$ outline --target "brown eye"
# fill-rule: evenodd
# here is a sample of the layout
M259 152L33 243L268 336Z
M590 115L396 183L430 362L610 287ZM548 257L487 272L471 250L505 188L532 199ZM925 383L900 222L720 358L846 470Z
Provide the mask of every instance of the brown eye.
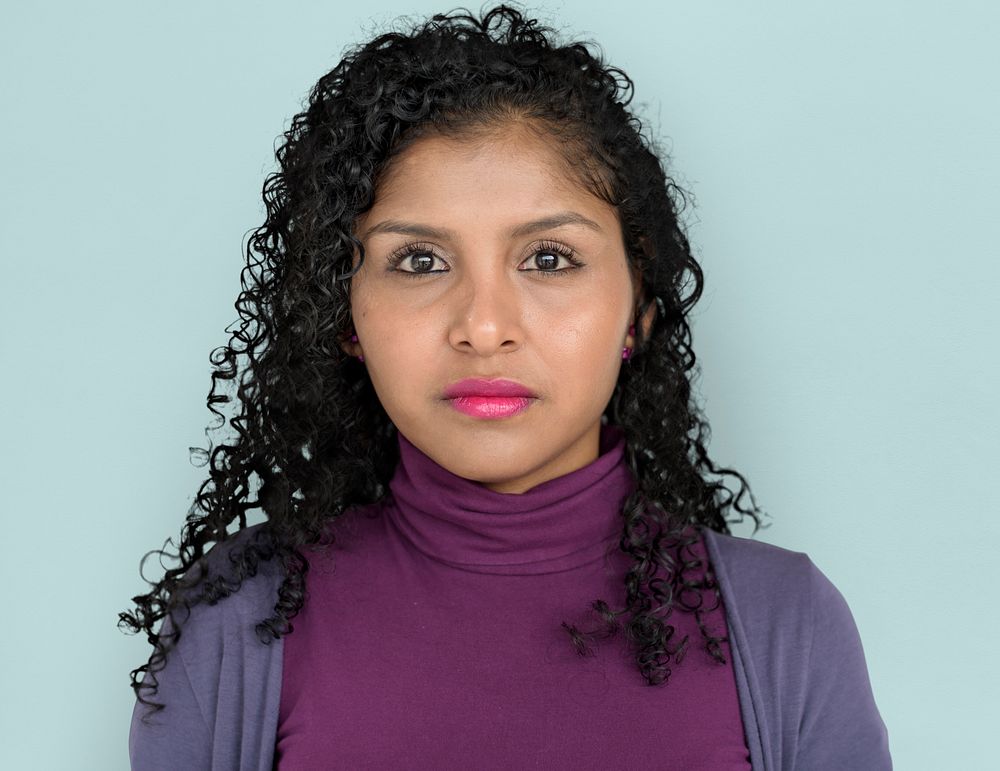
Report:
M418 277L447 272L447 267L440 269L434 269L435 260L439 259L431 248L423 244L409 244L389 256L387 260L390 270L396 274L411 277ZM442 264L446 265L442 259Z
M411 254L407 259L410 268L415 272L429 272L433 266L434 259L433 255L425 252Z
M564 276L575 269L580 267L584 264L575 257L575 252L570 248L556 242L538 244L534 249L532 255L521 265L523 270L546 276ZM561 259L565 261L566 267L559 267Z
M542 270L552 270L557 269L560 255L547 251L539 251L534 257L535 265Z

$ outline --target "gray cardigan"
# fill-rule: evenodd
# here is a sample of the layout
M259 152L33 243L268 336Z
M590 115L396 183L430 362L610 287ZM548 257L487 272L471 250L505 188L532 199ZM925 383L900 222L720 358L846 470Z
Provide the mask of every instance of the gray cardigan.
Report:
M741 713L754 771L881 771L891 768L886 729L875 704L857 627L842 595L805 555L760 542L704 530L705 540L724 601ZM282 639L265 646L255 636L254 624L272 612L281 576L274 562L262 564L257 576L246 581L240 590L215 606L196 606L164 668L158 675L158 697L167 707L151 717L149 725L139 720L146 708L136 701L128 743L132 768L139 771L194 769L271 771L273 765L281 687ZM229 544L249 536L259 525L241 531Z

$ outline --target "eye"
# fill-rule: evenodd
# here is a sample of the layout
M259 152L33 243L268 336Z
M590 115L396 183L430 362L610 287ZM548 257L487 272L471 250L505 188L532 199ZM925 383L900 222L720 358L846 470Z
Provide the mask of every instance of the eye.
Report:
M435 255L431 246L427 244L417 243L410 243L390 255L387 259L391 271L411 277L418 277L424 275L447 272L447 269L441 270L433 270L434 259L440 259Z
M562 244L555 242L544 242L533 247L532 255L523 264L533 263L536 267L525 269L545 275L564 274L583 265L575 256L574 250ZM560 258L569 263L569 267L558 268Z

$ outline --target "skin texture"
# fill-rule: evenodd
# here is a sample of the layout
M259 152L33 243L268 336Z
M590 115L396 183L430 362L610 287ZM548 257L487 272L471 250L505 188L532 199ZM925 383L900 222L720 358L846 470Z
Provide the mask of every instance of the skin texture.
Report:
M433 134L420 138L394 158L376 191L374 205L356 223L356 233L366 249L365 263L351 282L351 306L358 343L343 342L345 352L362 355L380 402L399 431L420 450L449 471L503 493L518 493L587 465L598 457L600 418L614 390L622 360L622 347L635 345L629 332L640 293L638 274L629 268L616 209L583 188L545 138L514 124L489 134L460 139ZM497 420L482 420L457 412L442 395L447 385L467 377L507 378L524 384L539 396L524 413ZM594 222L600 230L581 224L564 224L512 237L510 230L519 225L563 212L574 212ZM395 232L368 232L388 220L418 224L450 232L433 237ZM443 271L415 277L393 272L386 258L412 242L420 245L419 253L405 256L397 271ZM552 242L571 248L580 268L551 249Z

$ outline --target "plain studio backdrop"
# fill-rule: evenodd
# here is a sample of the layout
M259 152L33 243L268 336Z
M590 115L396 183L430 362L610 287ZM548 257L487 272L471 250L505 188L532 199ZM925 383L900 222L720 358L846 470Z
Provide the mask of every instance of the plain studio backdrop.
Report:
M703 371L697 385L714 430L710 450L716 461L744 472L773 524L757 538L808 553L845 595L860 627L876 697L898 769L995 768L998 523L998 201L1000 113L996 96L1000 10L988 2L659 2L550 2L527 7L572 36L592 39L635 80L638 114L671 155L670 169L697 200L685 217L708 283L694 317L694 343ZM338 62L346 46L369 38L399 14L423 16L453 8L442 3L375 1L356 8L333 2L18 3L4 9L0 41L2 123L0 325L3 557L0 564L5 629L0 646L0 767L42 769L125 769L132 698L127 673L149 655L146 641L117 630L117 615L145 586L137 575L140 555L177 535L204 471L189 464L188 447L205 445L210 350L229 339L247 231L264 221L259 188L274 166L273 147L316 79Z

